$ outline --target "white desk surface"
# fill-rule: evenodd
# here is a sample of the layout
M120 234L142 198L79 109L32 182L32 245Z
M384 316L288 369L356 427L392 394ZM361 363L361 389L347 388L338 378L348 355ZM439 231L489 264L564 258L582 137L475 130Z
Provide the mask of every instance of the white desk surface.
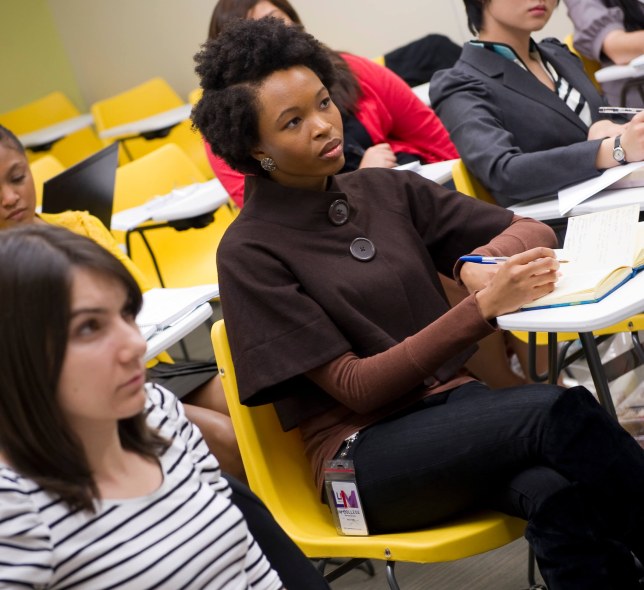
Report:
M602 68L596 71L594 75L596 80L600 83L635 78L644 76L644 68L627 64L625 65L613 65ZM625 106L623 105L614 105L617 106Z
M418 173L425 178L429 179L439 184L443 184L452 179L452 171L454 163L458 161L458 159L454 159L441 162L426 164L422 166Z
M143 359L147 361L153 358L183 338L191 332L197 327L211 317L212 311L211 304L207 302L199 306L169 327L161 331L155 332L147 341L147 349Z
M598 303L534 310L522 311L497 317L498 326L505 330L537 332L588 332L604 328L626 319L631 316L644 311L644 271L640 273Z
M429 91L430 84L431 83L427 82L411 88L415 95L426 105L430 106Z
M84 114L73 118L65 120L47 127L28 133L17 136L25 148L30 148L50 143L89 126L93 124L93 118L91 114Z
M636 203L640 205L640 210L644 210L644 187L604 190L591 197L575 207L563 217L580 215L628 205ZM543 221L560 219L558 199L554 197L548 199L514 205L508 208L519 215Z
M192 110L192 105L186 104L169 110L159 113L143 119L112 127L104 130L99 133L99 137L103 139L116 138L127 136L138 135L142 133L151 132L175 125L189 118Z
M148 220L167 222L182 219L186 219L213 212L230 201L228 194L218 179L213 179L203 183L197 183L176 189L167 195L154 198L142 205L118 212L113 215L111 221L111 229L126 231L132 230Z

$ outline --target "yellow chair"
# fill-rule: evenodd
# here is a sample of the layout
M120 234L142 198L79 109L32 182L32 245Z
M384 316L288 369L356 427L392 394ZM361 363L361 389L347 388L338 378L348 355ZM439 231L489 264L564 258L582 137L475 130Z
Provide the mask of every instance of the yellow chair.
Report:
M480 200L493 204L497 204L497 202L487 189L470 173L461 159L459 159L453 165L452 170L453 180L457 191Z
M24 135L78 116L81 114L69 99L61 92L53 92L41 98L13 110L0 114L0 123L17 135ZM58 141L46 152L54 156L66 167L70 166L94 153L103 147L95 132L90 126L70 134ZM27 154L30 162L42 157L44 152L33 152L27 149Z
M106 99L98 101L90 107L99 134L114 127L130 123L180 107L186 103L163 78L154 78L139 85ZM122 163L139 158L167 143L177 143L195 163L206 179L214 178L214 174L208 162L201 136L192 129L190 120L186 119L170 129L166 136L147 139L140 136L120 138L122 147L121 158ZM103 140L106 146L116 140L112 138Z
M180 287L217 282L216 262L215 257L218 244L224 232L236 215L236 210L231 207L220 207L215 213L214 222L203 228L178 231L170 227L163 227L145 232L145 237L158 262L164 285L168 287ZM117 169L113 213L143 204L152 197L169 193L176 188L207 180L191 159L175 144L169 143ZM154 286L162 286L152 258L140 234L133 233L130 245L130 256ZM118 240L124 242L123 232L112 231Z
M337 535L328 507L321 503L298 429L283 433L273 406L247 407L240 404L237 389L236 377L224 323L221 319L212 328L213 345L226 397L250 487L265 503L280 525L309 558L356 558L386 560L389 585L393 589L398 588L394 574L395 561L426 563L457 560L500 547L522 536L525 528L525 521L490 511L484 511L454 519L427 530L362 537ZM335 572L331 572L326 579L333 580Z
M42 206L42 198L44 182L56 176L66 169L58 159L51 155L46 155L31 163L30 167L34 182L36 193L36 203L37 207Z
M188 98L188 102L192 105L194 106L201 98L203 93L203 89L199 87L194 89L189 93Z
M603 66L598 62L588 58L579 53L574 46L574 35L571 33L565 37L564 42L572 53L580 59L587 75L594 85L600 94L603 94L603 90L601 86L597 81L594 74Z

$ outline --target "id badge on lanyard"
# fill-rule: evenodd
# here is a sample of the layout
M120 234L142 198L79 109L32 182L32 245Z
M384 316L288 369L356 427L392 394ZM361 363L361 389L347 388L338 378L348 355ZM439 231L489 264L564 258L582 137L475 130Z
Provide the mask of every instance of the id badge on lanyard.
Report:
M356 480L354 464L352 460L344 458L342 452L340 456L325 463L324 476L327 501L332 513L334 523L339 534L358 536L365 536L369 534L364 513L360 499Z

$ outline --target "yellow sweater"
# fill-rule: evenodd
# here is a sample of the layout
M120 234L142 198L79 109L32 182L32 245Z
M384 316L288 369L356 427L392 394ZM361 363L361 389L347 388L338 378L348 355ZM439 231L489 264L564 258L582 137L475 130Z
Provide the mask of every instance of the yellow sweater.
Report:
M65 228L75 233L92 239L111 253L124 265L137 282L143 293L151 288L145 276L132 261L122 250L110 232L99 219L84 211L66 211L61 213L52 214L40 213L39 218L49 224Z

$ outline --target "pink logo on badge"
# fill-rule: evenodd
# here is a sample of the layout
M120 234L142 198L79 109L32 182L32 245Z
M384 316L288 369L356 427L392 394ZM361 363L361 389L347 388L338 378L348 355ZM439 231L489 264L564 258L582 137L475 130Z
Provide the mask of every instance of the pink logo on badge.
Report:
M336 506L340 508L359 508L357 496L355 490L352 490L348 496L344 489L339 491L340 492L335 491Z

